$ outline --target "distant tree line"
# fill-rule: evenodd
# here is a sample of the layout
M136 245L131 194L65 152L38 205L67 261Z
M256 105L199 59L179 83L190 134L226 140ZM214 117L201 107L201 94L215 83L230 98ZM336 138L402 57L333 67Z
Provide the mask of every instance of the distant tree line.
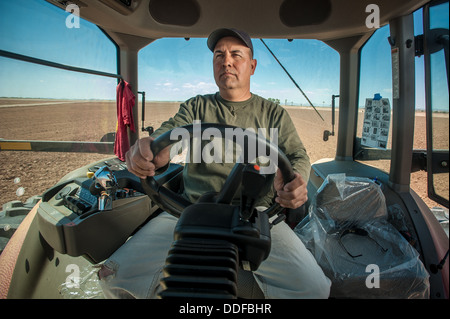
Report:
M270 101L280 105L280 100L278 99L272 98L268 98L268 101Z

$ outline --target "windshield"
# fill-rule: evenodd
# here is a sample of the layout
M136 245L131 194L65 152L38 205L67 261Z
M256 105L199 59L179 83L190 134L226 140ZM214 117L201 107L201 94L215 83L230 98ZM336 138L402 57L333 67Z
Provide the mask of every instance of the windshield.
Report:
M75 72L17 60L0 56L0 140L55 141L86 141L99 142L104 134L115 131L116 121L115 91L118 79ZM77 20L69 18L69 13L42 0L17 0L15 1L0 1L0 50L26 56L71 66L111 73L117 73L117 48L98 27L82 19ZM56 183L66 174L78 168L105 157L105 154L42 152L0 151L1 170L1 182L0 205L12 200L24 201L31 196L38 195Z
M272 55L259 39L253 39L254 57L257 61L256 71L251 80L251 92L265 98L274 100L288 111L306 148L312 162L325 158L334 158L336 149L336 141L330 139L327 143L323 139L324 130L331 130L331 111L332 95L339 95L339 54L323 42L315 40L262 39L311 102L312 106ZM149 110L146 114L145 126L150 125L156 128L176 112L180 103L198 94L210 94L218 91L213 75L212 62L213 55L206 45L206 39L181 39L160 39L150 44L139 52L139 89L146 92L146 99L157 103L149 104ZM314 109L318 110L319 116Z

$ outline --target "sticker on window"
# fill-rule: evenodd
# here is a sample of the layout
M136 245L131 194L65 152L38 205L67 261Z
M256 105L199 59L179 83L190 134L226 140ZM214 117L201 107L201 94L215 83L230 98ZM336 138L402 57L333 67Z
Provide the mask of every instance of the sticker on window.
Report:
M389 133L391 114L391 109L389 99L380 97L380 94L375 94L374 98L366 98L364 117L363 130L362 135L361 144L365 146L385 150L387 147Z

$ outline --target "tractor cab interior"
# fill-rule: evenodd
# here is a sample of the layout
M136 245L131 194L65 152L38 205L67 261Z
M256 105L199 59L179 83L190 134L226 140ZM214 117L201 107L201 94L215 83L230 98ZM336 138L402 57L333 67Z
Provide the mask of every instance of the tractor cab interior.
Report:
M252 274L269 254L271 246L270 229L285 221L303 241L332 282L331 298L449 298L448 239L426 204L411 188L411 172L418 167L426 168L430 190L435 176L448 175L448 150L433 150L430 140L425 151L413 152L415 101L415 58L420 45L428 58L437 49L430 43L438 41L440 51L446 51L448 71L448 31L435 34L425 18L423 38L414 35L413 13L423 9L424 17L435 7L449 1L407 0L378 0L375 6L370 0L336 0L304 1L288 0L228 1L192 0L45 0L67 14L76 13L100 29L113 44L117 60L117 74L90 70L0 50L0 56L73 72L88 73L129 82L136 97L141 93L145 104L145 92L139 91L139 50L162 38L205 38L215 29L230 26L244 30L254 39L314 39L323 42L339 54L339 82L338 107L338 127L335 135L333 107L333 132L325 132L322 139L336 142L335 156L312 163L308 189L308 203L296 210L285 210L275 204L262 210L256 209L255 202L272 184L270 175L264 176L251 162L237 163L220 192L203 195L197 203L191 203L183 197L183 165L171 163L157 177L141 180L129 172L125 163L114 157L74 169L43 194L41 200L31 211L0 257L0 296L11 298L82 298L103 296L98 284L98 266L110 256L151 219L165 211L179 218L172 246L168 254L160 298L233 298L264 297ZM389 26L389 37L385 39L392 53L392 148L381 150L363 146L357 135L360 104L361 51L379 27ZM277 151L277 162L285 182L292 180L292 168L285 155ZM84 290L70 284L66 270L74 265L87 271L78 275ZM113 147L110 135L99 143L79 143L77 151L92 152L92 146ZM139 109L133 108L135 128L128 131L131 145L139 138ZM162 135L152 145L154 154L174 142ZM388 171L378 168L363 161L390 158ZM377 272L387 285L381 289L369 274ZM448 207L448 194L442 192L434 197ZM431 87L432 77L429 69L425 80ZM241 196L239 203L232 202L237 191ZM428 138L432 139L433 131L428 127ZM142 128L146 135L153 127ZM431 103L431 92L426 98ZM220 130L226 127L210 126Z

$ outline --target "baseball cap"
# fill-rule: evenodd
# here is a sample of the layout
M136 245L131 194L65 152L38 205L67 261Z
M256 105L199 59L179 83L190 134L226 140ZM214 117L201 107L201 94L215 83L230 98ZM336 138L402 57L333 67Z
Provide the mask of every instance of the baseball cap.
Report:
M253 47L252 42L250 37L246 32L232 28L222 28L216 30L212 32L208 38L207 43L208 48L213 52L216 45L219 40L224 37L230 36L235 37L243 41L247 47L251 49L253 55Z

